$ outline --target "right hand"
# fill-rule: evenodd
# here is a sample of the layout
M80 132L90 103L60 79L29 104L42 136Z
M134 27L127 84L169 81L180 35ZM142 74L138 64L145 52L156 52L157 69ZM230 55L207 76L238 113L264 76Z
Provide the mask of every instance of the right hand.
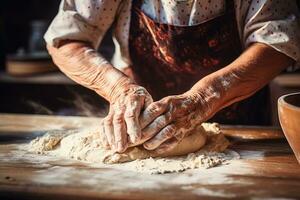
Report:
M147 106L153 102L151 95L147 91L146 89L142 87L135 84L129 84L129 85L118 88L118 92L110 101L110 106L109 113L102 121L102 130L101 139L103 146L107 149L111 149L115 151L120 153L125 151L129 145L137 142L142 138L141 132L141 128L139 122L139 117L141 113Z
M121 71L114 67L87 43L78 41L65 41L58 46L60 47L54 47L50 45L47 45L48 50L57 66L67 75L73 80L86 87L93 90L98 94L110 102L110 110L108 115L102 122L102 126L100 128L103 133L99 135L104 146L113 149L119 152L125 151L129 143L134 143L138 141L141 136L141 130L138 120L141 111L152 102L152 98L146 90L138 85Z

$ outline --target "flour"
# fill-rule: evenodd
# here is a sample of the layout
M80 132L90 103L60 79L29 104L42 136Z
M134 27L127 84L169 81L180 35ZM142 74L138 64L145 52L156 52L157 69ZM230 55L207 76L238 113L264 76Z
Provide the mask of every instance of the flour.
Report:
M209 95L204 97L204 99L207 103L208 102L212 99L216 98L216 99L220 98L220 93L212 87L210 86L205 90L208 95L209 93Z
M81 130L57 131L53 131L49 132L43 136L37 138L25 147L28 151L40 154L45 154L53 156L83 161L93 165L98 165L102 167L111 167L151 174L156 174L178 172L184 171L188 169L205 168L210 168L221 164L237 156L233 156L227 151L220 153L226 149L229 144L228 140L220 132L217 124L204 123L198 127L194 133L178 145L178 149L168 154L159 154L146 150L140 146L138 147L130 147L125 153L119 154L102 148L99 133L97 127ZM176 155L184 155L182 156L174 156ZM205 143L207 144L203 147Z
M134 171L150 174L161 174L178 172L182 172L189 169L193 169L202 168L206 169L214 167L222 164L229 160L237 157L229 151L225 151L225 153L199 151L197 152L188 154L187 156L181 156L166 158L150 158L141 160L137 160L129 163L123 166L130 170L136 170Z
M226 91L230 88L233 83L237 78L237 76L233 73L231 73L229 74L219 78L220 81L222 86L223 86L224 90Z

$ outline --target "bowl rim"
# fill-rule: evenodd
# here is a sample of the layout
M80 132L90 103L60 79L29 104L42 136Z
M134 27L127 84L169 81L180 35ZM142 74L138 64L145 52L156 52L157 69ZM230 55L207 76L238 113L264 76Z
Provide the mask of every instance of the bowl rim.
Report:
M293 109L298 110L300 111L300 107L293 105L289 103L284 100L286 97L296 95L300 95L300 92L293 92L295 93L291 93L283 95L282 96L278 98L278 104L286 105L288 107Z

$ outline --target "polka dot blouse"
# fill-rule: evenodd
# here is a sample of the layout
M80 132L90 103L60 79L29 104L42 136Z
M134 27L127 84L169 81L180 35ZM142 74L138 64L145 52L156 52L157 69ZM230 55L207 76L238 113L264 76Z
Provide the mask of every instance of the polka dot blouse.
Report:
M116 49L112 60L112 64L119 69L129 66L131 62L128 49L128 39L130 24L130 15L132 0L62 0L60 6L58 14L54 19L45 35L45 39L47 43L54 46L58 46L60 41L67 39L85 41L90 43L97 49L108 28L113 26L113 38ZM300 14L296 4L296 0L234 0L236 15L236 19L243 48L247 48L251 43L256 42L264 43L294 59L297 66L300 66ZM144 0L142 7L143 12L157 22L179 26L190 26L197 25L221 15L225 10L225 0Z

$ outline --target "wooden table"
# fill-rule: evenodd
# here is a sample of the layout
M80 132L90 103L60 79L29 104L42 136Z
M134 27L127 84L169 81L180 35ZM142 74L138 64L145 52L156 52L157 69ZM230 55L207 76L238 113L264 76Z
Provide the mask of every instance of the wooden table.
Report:
M75 161L56 158L47 158L41 155L34 155L19 149L19 146L47 130L56 129L67 129L88 126L92 123L99 122L97 118L40 116L32 115L13 115L1 114L0 119L0 199L105 199L201 199L232 198L241 199L281 198L296 199L300 198L300 167L286 141L278 135L278 129L275 134L277 139L257 140L252 137L236 140L230 148L240 153L241 159L232 161L228 164L209 169L191 170L181 173L158 175L139 174L135 172L108 168L99 168ZM237 127L237 130L255 134L260 133L255 129ZM261 132L272 132L273 129L265 129ZM227 134L230 135L230 128L226 127Z

